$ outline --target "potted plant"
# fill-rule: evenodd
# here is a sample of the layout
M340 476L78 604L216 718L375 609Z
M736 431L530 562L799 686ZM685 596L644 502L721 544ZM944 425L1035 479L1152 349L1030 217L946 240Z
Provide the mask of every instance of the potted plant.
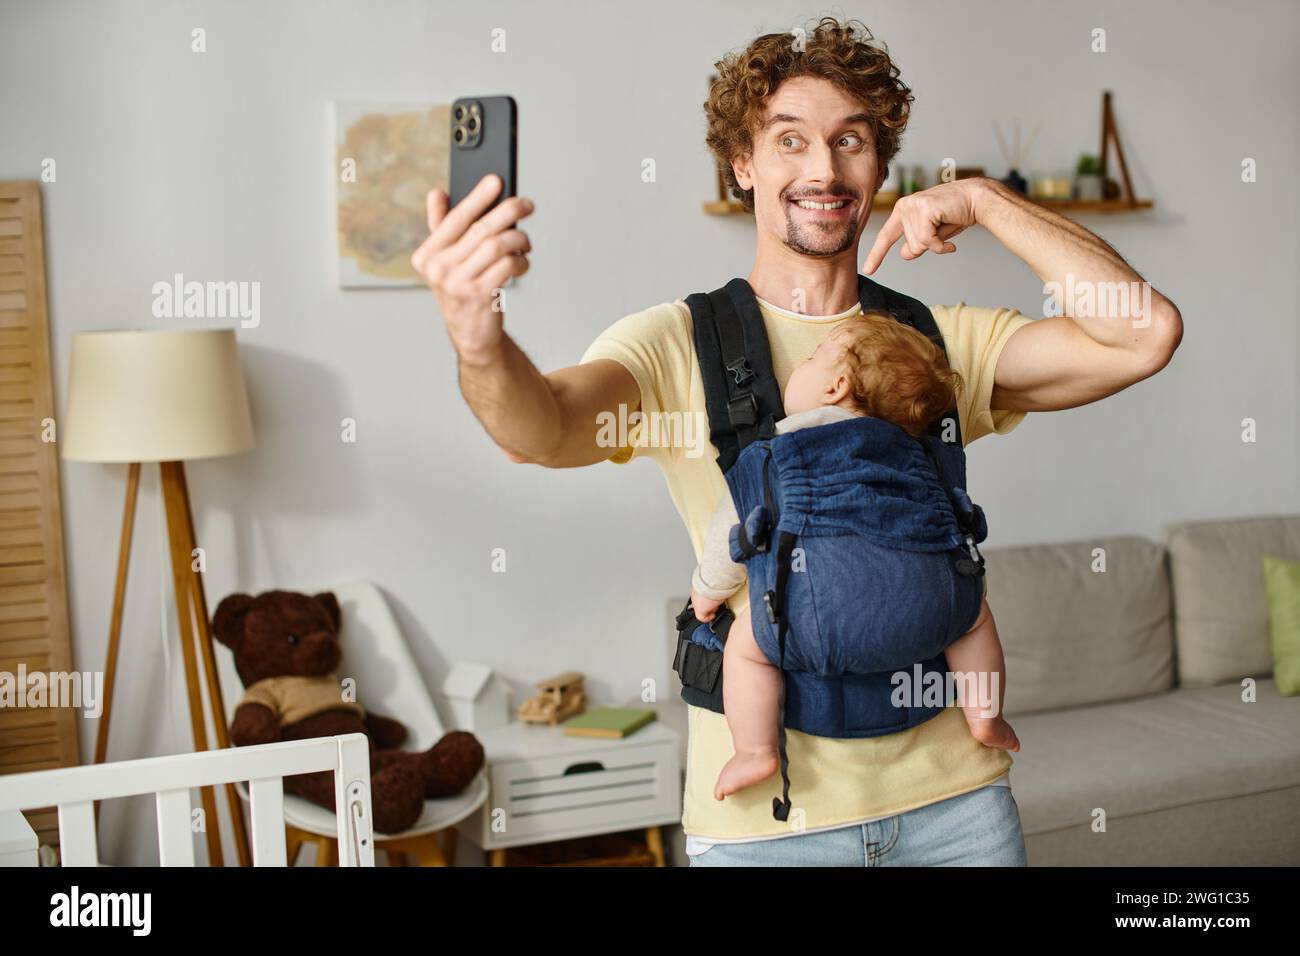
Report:
M1096 156L1089 154L1081 154L1076 168L1075 185L1074 190L1076 199L1084 201L1102 201L1104 191L1104 177L1100 163Z

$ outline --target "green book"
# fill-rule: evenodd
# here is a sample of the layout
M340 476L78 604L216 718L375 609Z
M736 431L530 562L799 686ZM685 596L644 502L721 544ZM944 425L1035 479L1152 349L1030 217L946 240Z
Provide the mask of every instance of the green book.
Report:
M626 737L655 719L655 713L652 709L599 707L566 721L563 725L565 735L614 739Z

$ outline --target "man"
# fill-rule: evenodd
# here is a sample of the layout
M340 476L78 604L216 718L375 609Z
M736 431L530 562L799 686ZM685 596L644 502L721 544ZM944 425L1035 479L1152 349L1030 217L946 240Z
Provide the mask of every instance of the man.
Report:
M759 300L779 386L843 319L859 311L856 250L907 120L912 97L893 64L861 24L825 18L809 33L765 35L722 61L707 104L708 142L730 187L755 217L758 249L748 281ZM659 463L699 556L706 523L726 485L713 457L649 442L634 427L623 447L611 448L599 423L628 412L703 414L705 403L688 310L681 299L622 318L599 336L576 365L543 375L507 335L493 296L507 278L527 272L530 241L515 225L534 209L527 198L511 198L478 219L500 191L500 180L489 176L453 211L440 189L429 194L430 236L411 259L435 293L458 357L461 389L476 416L512 461L562 468L650 455ZM974 741L957 707L896 735L842 741L789 732L789 758L801 771L794 826L772 819L770 787L754 786L717 802L712 787L732 748L724 716L692 706L683 820L692 865L769 864L869 865L1024 864L1023 834L1007 779L1012 757ZM1104 398L1156 373L1168 363L1182 336L1180 313L1098 236L988 178L949 182L899 200L879 231L862 269L870 275L897 243L903 260L955 251L954 236L973 225L983 226L1038 275L1048 289L1092 292L1076 303L1066 294L1062 314L1035 321L1011 309L931 306L950 361L966 383L957 408L964 442L1013 429L1028 412L1071 408ZM748 606L747 588L728 602L739 616ZM1140 287L1150 292L1145 309L1142 297L1106 294Z

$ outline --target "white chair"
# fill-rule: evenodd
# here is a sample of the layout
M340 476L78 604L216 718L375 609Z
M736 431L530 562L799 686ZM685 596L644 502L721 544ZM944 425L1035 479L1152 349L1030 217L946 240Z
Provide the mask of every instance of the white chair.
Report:
M338 674L354 679L359 702L377 713L400 720L409 730L403 750L422 751L434 745L446 732L401 631L381 591L371 582L354 582L329 588L340 602L342 659ZM489 784L485 767L464 791L453 796L425 801L423 814L411 828L398 834L375 834L375 843L388 854L390 863L403 863L409 853L419 865L446 866L455 862L456 824L476 811L488 798ZM327 865L332 861L337 825L333 812L293 794L284 797L284 817L291 863L304 843L315 845L317 865ZM231 721L244 690L228 648L218 645L218 666L228 717ZM446 833L445 847L439 840L439 833Z
M160 861L163 866L195 866L190 791L194 788L250 781L252 849L255 866L285 866L287 861L285 833L282 825L284 800L282 777L311 772L333 771L338 804L349 808L337 824L340 866L374 866L368 742L363 734L346 735L0 776L0 812L57 805L62 866L98 866L95 801L153 793L156 797Z

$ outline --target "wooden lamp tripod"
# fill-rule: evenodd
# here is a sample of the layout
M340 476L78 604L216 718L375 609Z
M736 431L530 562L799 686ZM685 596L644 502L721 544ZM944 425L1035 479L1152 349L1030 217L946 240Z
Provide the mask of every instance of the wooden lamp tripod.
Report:
M141 461L158 461L168 530L168 539L195 752L209 749L199 674L200 659L218 748L230 747L222 695L217 674L201 572L195 567L196 543L183 460L241 453L254 447L253 431L234 332L230 330L86 332L73 336L67 409L60 445L67 460L130 463L108 642L103 709L98 728L95 763L105 762ZM210 865L224 865L217 806L212 786L201 789ZM241 798L232 784L225 785L240 866L251 865Z

